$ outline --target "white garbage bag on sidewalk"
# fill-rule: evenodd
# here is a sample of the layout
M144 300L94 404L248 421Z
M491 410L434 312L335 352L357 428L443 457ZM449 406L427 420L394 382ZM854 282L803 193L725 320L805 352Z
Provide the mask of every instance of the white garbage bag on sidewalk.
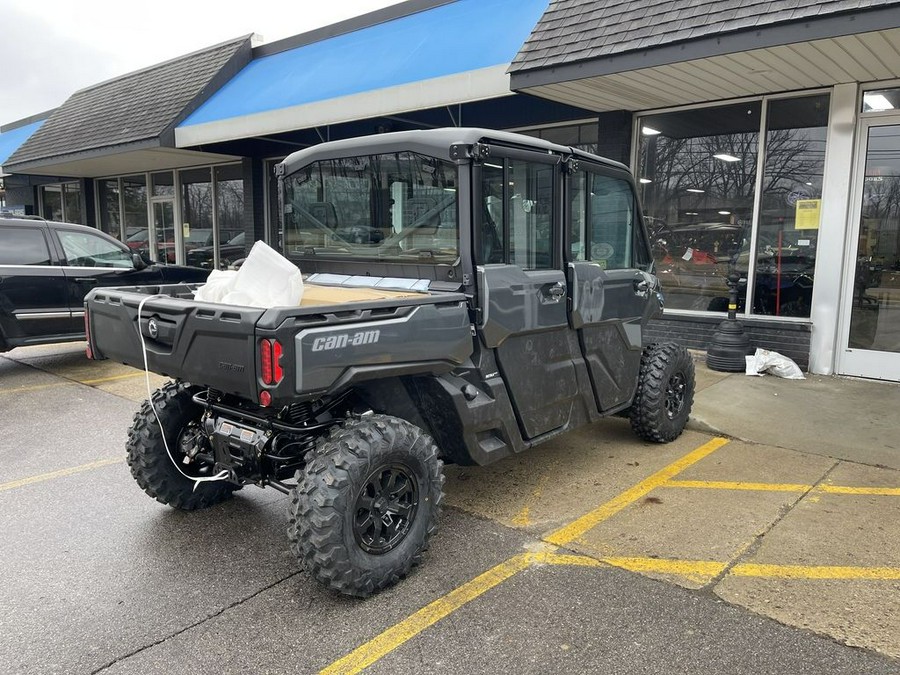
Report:
M303 284L301 272L298 267L261 241L257 241L238 271L212 271L205 285L199 288L195 295L195 299L210 302L257 307L298 306L303 294Z
M787 379L806 379L799 367L794 361L778 352L757 348L754 355L745 356L746 366L745 374L761 376L766 373Z

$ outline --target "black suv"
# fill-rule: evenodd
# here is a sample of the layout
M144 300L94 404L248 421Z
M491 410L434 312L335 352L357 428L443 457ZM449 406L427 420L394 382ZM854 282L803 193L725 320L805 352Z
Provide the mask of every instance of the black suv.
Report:
M109 286L150 285L181 282L204 282L209 270L170 265L150 265L121 242L95 229L80 225L45 221L40 219L0 217L0 353L19 346L84 340L84 297L91 288Z

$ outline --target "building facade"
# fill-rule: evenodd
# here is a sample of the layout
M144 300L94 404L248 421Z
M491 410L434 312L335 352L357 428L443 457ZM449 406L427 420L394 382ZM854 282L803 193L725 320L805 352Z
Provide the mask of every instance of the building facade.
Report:
M290 152L326 140L397 130L446 126L478 126L519 131L596 152L631 165L639 182L645 218L667 303L664 317L652 324L650 339L673 339L704 350L727 307L729 275L738 278L739 312L754 344L782 352L813 371L900 380L900 3L861 0L699 1L526 0L410 0L399 5L274 43L259 46L250 35L82 90L49 115L0 128L0 163L5 179L6 208L93 225L158 259L220 268L241 257L256 238L278 245L280 234L273 166Z

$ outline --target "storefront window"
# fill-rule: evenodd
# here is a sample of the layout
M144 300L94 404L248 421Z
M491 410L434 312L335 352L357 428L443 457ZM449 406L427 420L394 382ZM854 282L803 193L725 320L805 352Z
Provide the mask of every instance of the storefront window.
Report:
M82 214L81 191L78 183L65 183L61 184L45 185L40 187L40 198L43 217L49 220L79 224L82 223Z
M100 230L117 238L121 238L120 218L119 183L118 179L102 179L97 182L99 200L98 209Z
M773 100L768 103L762 195L758 221L752 312L756 314L799 317L809 317L819 228L829 102L829 96L825 94L798 98ZM746 277L748 261L748 248L740 255L739 272Z
M82 224L81 192L79 184L75 183L70 183L63 186L65 222Z
M42 196L42 214L45 219L55 221L63 221L62 185L49 185L41 188Z
M244 203L242 169L240 165L230 165L215 168L217 202L216 209L219 234L219 267L226 267L245 256L253 242L247 241L244 232Z
M662 282L667 308L706 311L726 311L728 299L727 277L740 266L740 253L748 249L751 235L761 112L761 102L752 102L647 116L640 119L640 159L638 175L647 227L653 248L657 272ZM740 286L740 301L742 305L746 287Z
M574 124L530 130L525 130L518 132L565 146L574 147L596 153L599 131L597 121L583 124Z
M174 186L174 176L172 172L152 173L151 180L153 197L166 197L175 195Z
M211 172L209 168L182 170L180 176L182 197L181 208L183 244L185 260L189 255L193 249L208 248L211 252L213 244L213 206Z
M147 205L147 193L146 180L143 175L122 177L122 190L124 205L124 218L126 242L133 250L145 253L149 253L149 239Z

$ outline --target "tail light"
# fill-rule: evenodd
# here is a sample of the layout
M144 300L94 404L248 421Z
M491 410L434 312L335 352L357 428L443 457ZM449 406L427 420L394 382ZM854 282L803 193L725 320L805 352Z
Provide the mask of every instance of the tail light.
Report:
M281 360L283 353L283 348L279 341L274 339L264 339L259 342L261 380L266 385L276 385L280 383L284 376L284 371L281 364Z

